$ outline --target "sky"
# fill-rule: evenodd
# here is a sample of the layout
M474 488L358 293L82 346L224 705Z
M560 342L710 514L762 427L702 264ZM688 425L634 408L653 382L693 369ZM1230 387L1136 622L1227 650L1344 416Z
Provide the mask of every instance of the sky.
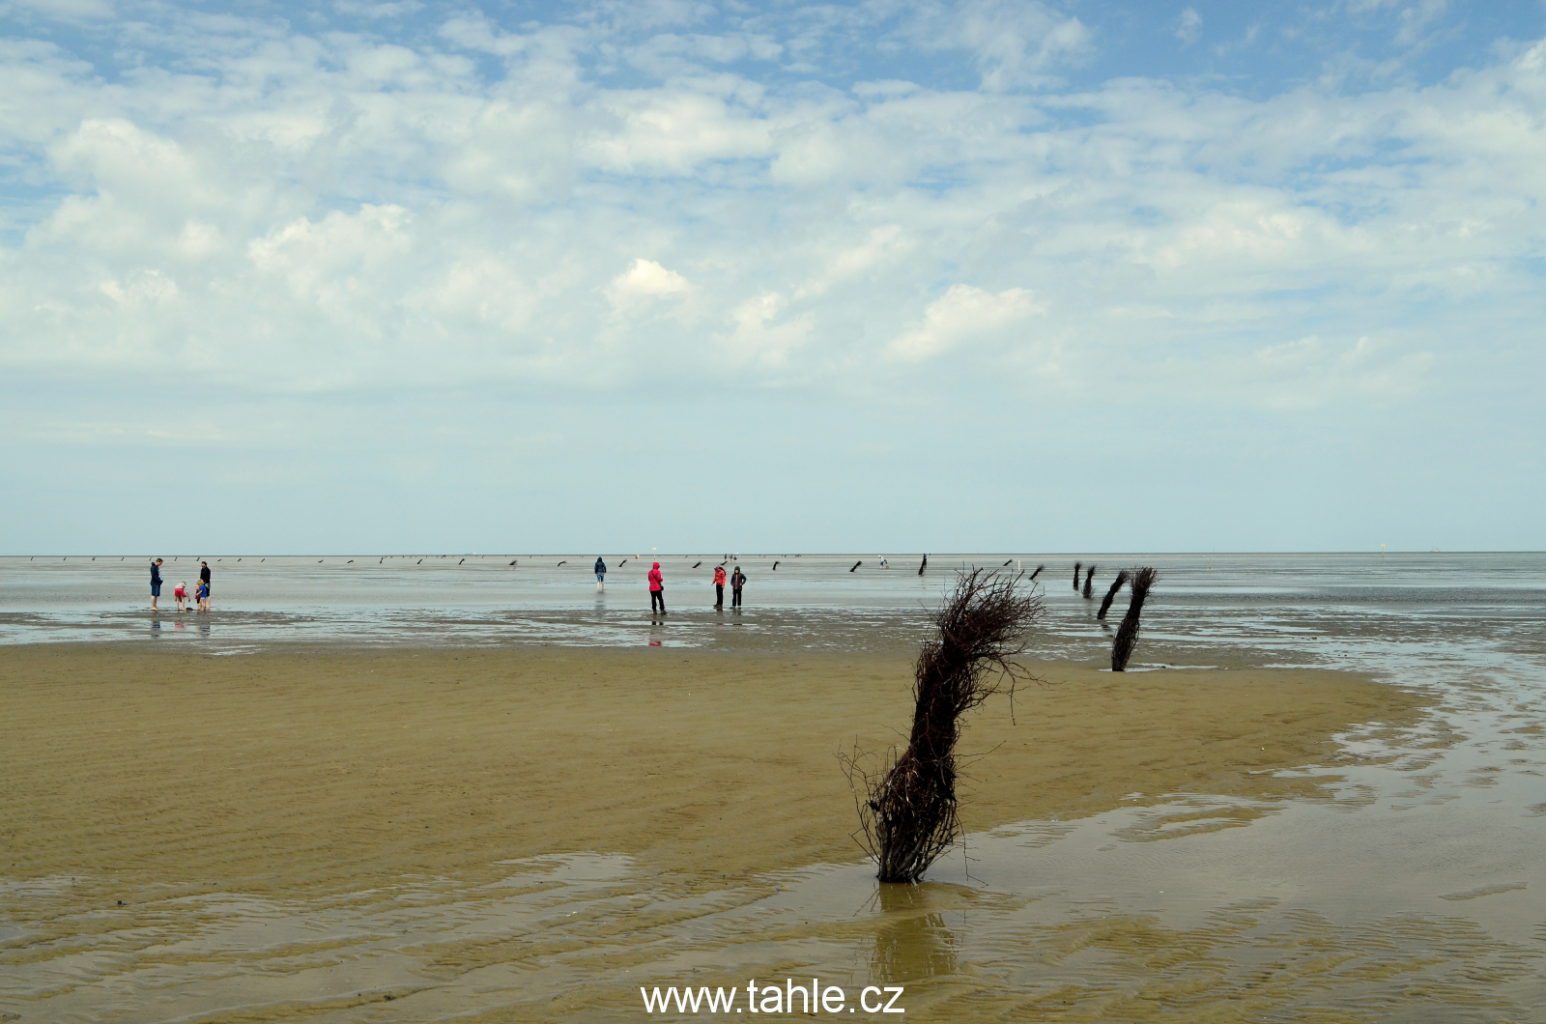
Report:
M0 0L0 552L1115 551L1541 549L1546 541L1546 4L1539 0L1327 0L1267 4L889 0L836 4L626 0L596 3L187 3L117 0Z

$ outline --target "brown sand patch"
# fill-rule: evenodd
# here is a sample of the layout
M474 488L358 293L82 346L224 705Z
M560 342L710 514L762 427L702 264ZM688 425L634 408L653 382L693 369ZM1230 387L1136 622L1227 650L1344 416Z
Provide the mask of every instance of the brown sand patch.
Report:
M501 860L568 851L623 851L665 870L727 875L859 857L851 795L835 755L855 745L881 752L910 721L910 660L817 656L747 658L676 651L498 650L292 651L229 658L105 646L10 648L0 659L0 874L13 880L75 874L134 884L259 892L357 889L406 875L498 878ZM1333 733L1372 721L1401 725L1416 719L1420 697L1346 673L1278 670L1170 671L1114 676L1081 666L1040 665L1046 684L1019 690L1013 724L1006 699L997 697L970 718L961 748L984 755L966 768L962 821L974 831L1017 820L1082 816L1138 799L1194 792L1270 801L1314 790L1315 781L1270 773L1334 758Z

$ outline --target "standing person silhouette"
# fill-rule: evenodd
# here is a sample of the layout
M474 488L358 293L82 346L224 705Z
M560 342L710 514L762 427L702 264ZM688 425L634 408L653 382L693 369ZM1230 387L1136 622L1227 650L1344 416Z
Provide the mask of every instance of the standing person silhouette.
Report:
M713 574L713 583L715 590L715 610L719 611L723 609L723 599L726 580L726 574L723 565L715 566Z
M666 610L663 592L663 578L660 568L660 563L656 560L648 574L648 583L651 600L651 606L652 614L658 613L662 615L666 614Z
M731 577L732 597L732 606L734 610L739 611L742 604L742 592L747 578L738 564Z
M594 567L598 590L604 590L604 579L607 571L607 567L602 557L598 556L595 562Z
M160 574L160 568L163 563L163 558L157 557L150 563L150 586L151 594L150 607L153 612L158 611L158 601L163 581Z
M212 574L209 566L206 560L201 560L201 567L199 577L205 591L203 602L204 606L202 610L208 611L208 594L210 587Z

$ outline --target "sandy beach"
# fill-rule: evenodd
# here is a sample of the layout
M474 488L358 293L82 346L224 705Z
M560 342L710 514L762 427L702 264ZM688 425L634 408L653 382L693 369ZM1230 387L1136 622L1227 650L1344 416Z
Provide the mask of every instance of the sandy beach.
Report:
M3 807L9 878L85 875L124 884L208 886L262 892L375 885L402 875L497 877L503 860L552 853L621 851L673 872L747 873L855 858L853 803L836 755L854 748L883 753L910 721L910 661L830 657L748 659L673 652L414 651L269 653L232 659L98 648L26 648L7 652L0 695L7 762ZM1371 721L1406 724L1418 711L1413 695L1354 676L1306 671L1152 672L1115 676L1085 666L1034 665L1044 683L1020 687L1013 705L1001 696L969 721L962 750L979 756L966 769L962 816L973 831L1010 821L1083 816L1137 799L1194 791L1268 798L1308 793L1316 783L1273 777L1271 770L1332 760L1334 733Z
M8 768L0 787L5 916L26 924L0 951L11 977L4 1004L22 1019L147 1019L147 1011L213 1020L240 1004L244 1020L375 1020L363 1008L418 992L410 1019L438 1019L477 1004L497 1021L540 991L557 1019L641 1019L628 985L591 997L572 975L526 971L520 984L456 998L434 982L440 960L490 970L583 948L631 962L652 944L631 945L628 927L580 943L530 922L505 921L526 944L516 957L513 935L387 941L371 955L332 934L344 925L298 924L363 900L377 913L407 900L446 905L444 927L489 896L583 884L596 864L625 864L630 900L717 901L736 890L762 899L822 864L858 864L852 797L837 755L858 748L882 753L909 721L911 661L840 656L737 658L700 652L401 649L388 651L296 650L232 657L103 645L12 648L0 668L0 738ZM1169 812L1170 830L1227 830L1292 801L1319 798L1337 776L1290 770L1348 760L1337 734L1407 728L1424 713L1416 694L1346 673L1252 669L1111 674L1086 665L1034 664L1041 681L995 698L972 717L964 736L963 823L975 835L1010 822L1065 820L1206 794L1209 810ZM174 976L106 1007L102 989L79 979L74 959L94 941L132 950ZM920 955L894 933L897 920L933 921L927 902L910 911L885 894L886 961ZM294 942L209 938L214 923L251 918ZM841 868L851 899L875 899L867 868ZM581 875L531 880L532 864L583 864ZM727 934L709 946L746 955L748 935ZM907 900L939 900L951 887L923 887ZM560 904L591 916L583 896L570 892ZM405 966L407 948L436 955ZM914 1019L929 1019L927 1001L914 1003Z

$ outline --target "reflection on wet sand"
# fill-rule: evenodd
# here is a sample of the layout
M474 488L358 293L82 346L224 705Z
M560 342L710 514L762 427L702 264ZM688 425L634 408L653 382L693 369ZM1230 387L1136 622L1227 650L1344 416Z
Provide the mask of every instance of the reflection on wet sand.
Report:
M878 886L877 901L881 914L875 926L874 953L870 962L870 977L874 984L907 984L955 974L959 967L955 937L945 923L942 910L947 903L940 895L950 887L925 883L920 885L882 884Z

